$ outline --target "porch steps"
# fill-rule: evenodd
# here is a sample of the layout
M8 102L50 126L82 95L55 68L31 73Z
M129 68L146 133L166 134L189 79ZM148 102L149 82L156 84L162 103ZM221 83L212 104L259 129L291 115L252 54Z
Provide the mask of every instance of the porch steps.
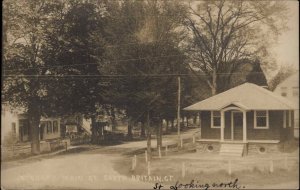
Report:
M220 155L222 156L226 156L241 157L243 154L244 148L244 144L239 144L231 143L233 144L229 143L228 144L224 143L226 144L221 144L220 151Z

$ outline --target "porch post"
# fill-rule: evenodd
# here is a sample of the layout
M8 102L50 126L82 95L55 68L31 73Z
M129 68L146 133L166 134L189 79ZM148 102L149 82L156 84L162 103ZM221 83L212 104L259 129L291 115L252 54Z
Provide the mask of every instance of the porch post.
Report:
M222 109L221 114L221 128L220 126L221 130L221 141L224 141L224 131L225 123L224 112Z
M247 128L246 125L247 127L246 111L243 111L243 142L246 142L247 136Z

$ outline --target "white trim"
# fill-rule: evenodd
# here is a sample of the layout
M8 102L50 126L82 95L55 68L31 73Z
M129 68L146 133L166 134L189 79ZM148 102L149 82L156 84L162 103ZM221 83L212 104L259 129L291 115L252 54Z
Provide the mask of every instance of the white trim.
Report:
M287 122L286 115L287 115L285 110L283 110L283 128L286 128L286 120Z
M247 136L247 118L246 111L243 111L243 142L246 142Z
M220 126L214 126L213 119L214 115L213 117L213 113L214 111L211 111L211 128L219 128L217 129L221 128L221 124L222 126L221 121L221 111L215 111L216 112L220 112Z
M289 118L288 122L288 127L291 127L292 125L292 116L291 118L292 114L292 111L290 110L288 111L289 115L289 116L288 120Z
M238 108L238 110L248 110L249 108L238 102L234 101L232 102L230 102L218 108L218 109L222 109L226 111L229 109L234 109ZM233 106L228 107L226 106L232 105L230 104L235 105ZM236 106L237 107L233 107L235 106Z
M234 138L234 130L233 119L234 119L233 115L234 111L231 111L231 139L233 142Z
M221 111L221 128L219 129L221 129L220 133L221 139L221 141L224 141L224 135L225 121L225 116L224 111Z
M227 107L221 110L223 111L236 110L240 111L241 112L245 111L245 110L238 107L236 107L230 106L232 107Z
M263 110L266 111L266 126L259 126L258 128L257 123L256 110L254 110L254 129L269 129L269 110Z

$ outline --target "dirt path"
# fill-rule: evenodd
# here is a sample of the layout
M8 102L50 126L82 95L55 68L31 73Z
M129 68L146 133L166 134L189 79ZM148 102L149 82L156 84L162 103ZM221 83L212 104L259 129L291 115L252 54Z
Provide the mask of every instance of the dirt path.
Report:
M132 189L152 189L153 183L131 180L133 179L120 175L114 168L114 162L123 158L123 154L129 151L145 148L146 146L146 141L139 141L137 142L128 142L123 144L112 146L103 147L99 146L83 146L85 151L52 156L41 156L22 160L3 163L1 165L1 180L2 188L7 189L52 189L56 188L83 189L119 189L123 188ZM163 144L171 144L176 142L176 135L169 135L164 138ZM182 138L190 138L195 133L196 129L194 129L183 133ZM152 146L156 148L156 140L152 140Z
M113 154L114 155L97 153L89 151L78 154L60 156L49 159L42 159L38 161L24 164L14 167L2 170L1 177L1 181L3 189L20 189L24 188L28 189L51 189L55 188L88 189L118 189L126 187L132 189L151 188L152 184L148 184L140 181L134 181L121 175L113 169L113 163L116 159L120 159L119 155Z

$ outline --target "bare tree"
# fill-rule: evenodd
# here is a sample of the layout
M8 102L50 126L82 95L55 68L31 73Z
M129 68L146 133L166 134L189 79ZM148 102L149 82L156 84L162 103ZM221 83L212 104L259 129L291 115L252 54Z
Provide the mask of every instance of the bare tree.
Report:
M213 95L221 91L219 87L219 81L230 80L232 75L239 67L244 62L240 60L254 60L267 55L267 48L273 42L270 37L276 37L284 29L287 18L285 14L287 10L284 2L278 1L229 1L221 0L219 1L202 1L198 4L194 2L190 4L190 14L185 23L192 35L191 43L189 43L189 54L190 60L189 64L192 70L198 70L205 77L200 77L206 81L210 88ZM268 38L264 35L268 33Z

